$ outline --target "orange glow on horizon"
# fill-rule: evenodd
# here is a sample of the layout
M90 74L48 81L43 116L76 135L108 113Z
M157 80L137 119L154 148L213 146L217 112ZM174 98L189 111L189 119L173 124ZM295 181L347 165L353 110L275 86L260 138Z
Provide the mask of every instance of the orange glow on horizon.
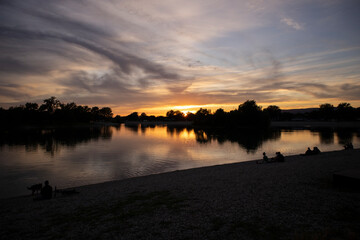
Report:
M180 112L184 113L185 117L186 116L190 113L196 114L195 113L197 112L195 111L182 111Z
M237 109L239 105L245 101L238 103L215 104L193 105L183 105L171 106L167 105L150 108L134 109L130 109L126 110L122 107L111 107L113 111L114 115L126 116L134 112L138 112L139 115L144 112L149 116L151 115L158 116L166 116L166 113L171 110L178 110L184 113L186 117L188 112L195 113L201 108L209 109L213 114L217 109L221 108L228 112L232 110ZM283 110L294 109L317 108L322 104L326 103L330 103L336 107L340 103L344 102L348 102L355 108L360 107L360 101L349 101L338 99L326 99L324 100L302 101L295 101L261 102L256 103L263 108L263 109L271 105L275 105Z

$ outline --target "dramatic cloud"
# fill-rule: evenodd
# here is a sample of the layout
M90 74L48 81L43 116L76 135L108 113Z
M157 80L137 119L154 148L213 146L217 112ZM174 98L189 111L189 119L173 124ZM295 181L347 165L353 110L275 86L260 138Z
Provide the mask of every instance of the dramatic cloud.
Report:
M157 1L115 1L107 0L103 1L87 0L81 1L5 0L0 2L0 107L6 107L32 101L39 101L50 96L56 96L62 101L89 105L110 106L118 114L128 114L133 111L146 111L150 114L163 114L172 107L186 105L220 107L231 109L247 99L254 99L261 104L276 104L283 108L298 107L299 101L305 107L327 102L349 101L355 106L360 106L359 88L360 82L360 31L354 23L360 21L357 1L310 1L304 0L293 2L278 0L210 1L191 0Z

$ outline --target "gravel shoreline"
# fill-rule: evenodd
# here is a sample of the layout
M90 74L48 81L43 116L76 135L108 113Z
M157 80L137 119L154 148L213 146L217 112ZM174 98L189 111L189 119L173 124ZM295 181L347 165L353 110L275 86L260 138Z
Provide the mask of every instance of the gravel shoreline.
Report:
M360 193L351 189L342 189L334 185L332 175L335 172L348 169L360 169L360 149L344 151L327 152L314 156L287 156L285 163L257 164L253 161L184 170L85 186L76 189L81 193L67 196L59 196L47 201L33 201L31 196L27 196L0 200L0 239L155 239L360 239Z

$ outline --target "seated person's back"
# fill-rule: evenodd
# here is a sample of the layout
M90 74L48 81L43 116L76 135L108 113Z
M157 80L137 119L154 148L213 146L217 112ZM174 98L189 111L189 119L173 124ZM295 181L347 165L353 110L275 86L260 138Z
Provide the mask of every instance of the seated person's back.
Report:
M317 154L321 153L321 152L318 147L314 147L312 152L314 153L312 154Z
M284 162L285 160L284 156L279 152L276 153L275 161L280 162Z
M41 190L41 194L44 199L51 199L52 197L52 187L50 186L48 181L45 181L45 185Z
M269 162L268 156L267 158L265 151L263 154L263 161L265 162Z
M313 154L313 150L312 152L310 148L309 147L305 153L305 155L312 155Z

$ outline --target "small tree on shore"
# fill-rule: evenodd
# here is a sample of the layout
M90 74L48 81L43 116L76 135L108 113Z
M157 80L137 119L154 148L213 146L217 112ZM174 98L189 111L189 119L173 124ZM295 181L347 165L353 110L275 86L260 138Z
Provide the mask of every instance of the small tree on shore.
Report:
M335 111L335 109L333 105L328 103L324 103L326 104L321 104L320 107L319 111L320 115L320 118L323 118L325 120L329 120L334 118L335 116L334 117Z
M46 111L50 113L54 113L56 110L60 108L61 104L61 102L53 96L51 97L42 101L45 103L41 105L39 110L42 111Z
M266 114L267 113L271 120L276 120L274 121L280 120L281 116L281 110L278 106L274 105L269 105L268 107L263 110Z

